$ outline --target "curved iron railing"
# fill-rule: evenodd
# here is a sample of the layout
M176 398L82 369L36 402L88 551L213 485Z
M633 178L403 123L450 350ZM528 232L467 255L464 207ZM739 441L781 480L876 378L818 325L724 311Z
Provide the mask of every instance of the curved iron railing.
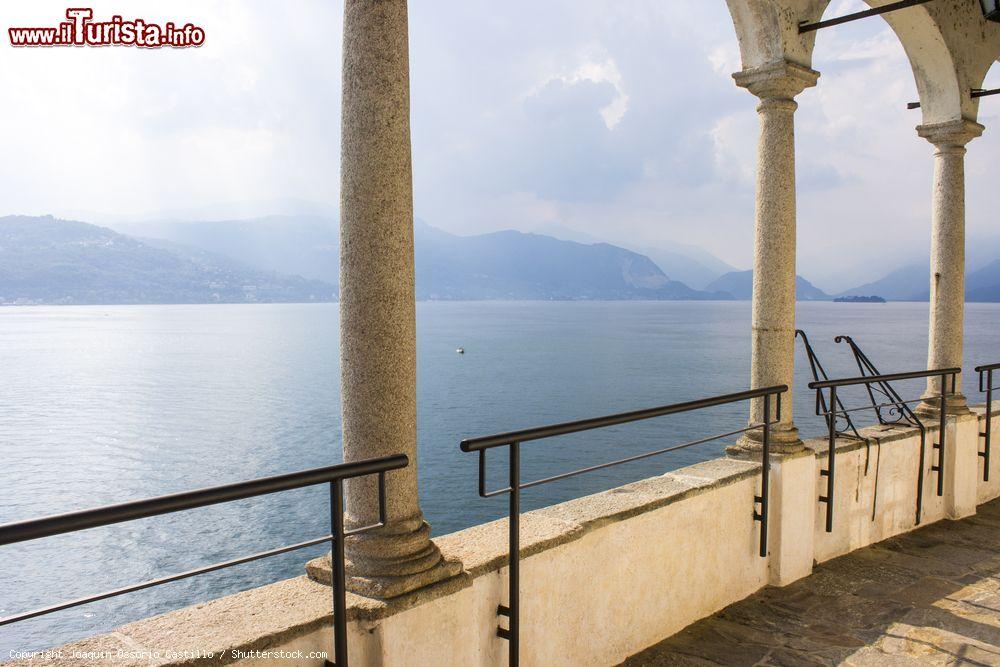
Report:
M485 498L509 493L509 545L508 604L497 606L497 615L508 617L508 629L498 625L497 635L508 641L508 664L514 667L519 664L520 621L519 616L519 544L520 494L522 490L593 471L644 459L700 444L760 429L762 433L761 495L754 497L753 520L761 523L759 552L761 557L767 556L767 524L768 518L770 454L770 427L781 420L781 394L789 390L785 384L653 408L463 440L460 445L462 452L479 452L479 495ZM762 421L743 428L661 449L524 483L520 479L520 445L525 442L548 438L744 401L760 398L763 402ZM507 447L509 451L509 486L492 491L486 491L486 451L498 447ZM776 400L774 421L771 420L772 399Z
M940 377L941 383L939 398L939 442L933 444L934 449L938 451L937 465L932 465L931 472L938 472L936 493L940 497L943 493L945 455L947 378L951 377L951 394L955 391L957 373L961 372L960 368L941 369L874 375L811 382L807 386L819 393L826 388L829 392L829 408L821 413L818 398L816 414L825 417L828 427L828 459L827 468L819 473L827 478L827 494L819 496L819 501L826 504L825 530L832 533L835 484L835 452L838 433L836 427L837 413L871 409L867 407L848 410L842 409L838 410L836 406L841 405L837 396L838 388L865 384L881 423L881 408L890 407L905 414L907 422L919 428L921 437L916 507L916 524L921 522L925 459L925 444L926 428L918 416L910 409L909 404L923 401L924 399L905 401L892 389L886 394L890 402L881 404L875 403L871 384L888 387L889 382L911 379Z
M385 473L408 466L408 456L395 455L324 467L219 486L0 525L0 546L74 532L87 529L326 483L330 484L331 534L318 538L88 596L63 602L0 619L1 626L167 583L327 542L332 544L332 580L334 619L334 654L336 667L347 667L346 599L344 537L362 533L383 526L386 520ZM372 474L378 474L379 504L379 523L344 531L343 480Z
M979 392L986 392L985 430L978 434L984 438L984 450L978 453L980 458L984 459L984 466L983 479L985 483L989 481L991 446L991 425L993 392L1000 388L993 385L993 371L1000 369L1000 363L979 366L974 369L979 375Z

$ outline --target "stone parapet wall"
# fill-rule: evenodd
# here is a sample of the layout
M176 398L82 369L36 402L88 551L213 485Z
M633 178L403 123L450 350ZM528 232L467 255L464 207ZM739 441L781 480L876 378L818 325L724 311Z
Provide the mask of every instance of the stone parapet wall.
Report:
M752 460L717 459L522 515L521 656L525 665L607 665L616 663L768 585L784 585L808 575L815 564L914 529L919 432L912 428L876 427L862 431L871 444L845 439L837 440L833 532L825 532L825 505L817 497L825 491L826 439L808 440L805 452L772 460L769 556L758 556L759 524L752 519L754 495L760 492L760 463ZM123 626L114 632L64 647L58 664L95 664L72 655L74 651L125 652L107 664L142 665L239 663L321 665L323 658L308 655L331 647L331 595L328 586L303 576ZM386 602L349 595L350 648L353 665L505 665L507 643L496 636L496 606L506 601L507 520L472 527L434 540L445 556L463 562L462 575ZM936 496L935 428L928 429L922 524L974 514L976 505L1000 496L1000 456L994 456L989 483L983 482L980 432L984 421L981 407L971 416L948 418L944 494ZM190 661L166 657L167 651L214 652L214 658ZM278 663L265 651L302 652L302 659ZM328 563L311 562L310 575L321 580ZM1000 420L994 420L994 434L1000 433Z

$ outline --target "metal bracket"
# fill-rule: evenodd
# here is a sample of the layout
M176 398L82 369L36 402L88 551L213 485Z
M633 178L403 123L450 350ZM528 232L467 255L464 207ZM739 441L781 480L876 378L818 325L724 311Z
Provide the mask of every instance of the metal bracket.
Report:
M901 0L897 2L892 3L876 8L850 14L841 17L810 23L800 23L799 28L800 34L846 23L907 8L918 5L925 4L932 0Z

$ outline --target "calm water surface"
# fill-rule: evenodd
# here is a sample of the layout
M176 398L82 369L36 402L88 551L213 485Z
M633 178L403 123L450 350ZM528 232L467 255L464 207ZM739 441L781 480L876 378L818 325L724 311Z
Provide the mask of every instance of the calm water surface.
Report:
M0 486L0 523L340 462L337 304L295 305L0 308L0 446L3 482ZM476 457L457 450L463 437L652 406L745 389L748 383L750 307L746 302L441 302L418 304L419 462L422 506L437 535L503 516L504 499L481 500L476 494ZM329 530L328 501L322 489L307 489L0 548L0 616L322 535ZM302 573L305 560L323 551L318 547L0 628L0 662L13 650L41 649L113 628L121 623ZM857 374L847 349L831 340L838 333L852 334L884 373L925 367L927 305L802 303L797 314L831 375ZM524 446L524 480L741 427L746 413L744 406L726 406L693 417L680 415ZM719 455L725 444L718 442L528 491L523 504L528 509L591 493ZM1000 304L969 304L966 325L966 367L1000 359ZM819 435L824 426L811 412L807 364L799 348L794 413L804 436ZM897 385L906 397L920 395L919 384ZM969 372L964 391L979 401ZM499 481L504 457L498 454L492 464Z

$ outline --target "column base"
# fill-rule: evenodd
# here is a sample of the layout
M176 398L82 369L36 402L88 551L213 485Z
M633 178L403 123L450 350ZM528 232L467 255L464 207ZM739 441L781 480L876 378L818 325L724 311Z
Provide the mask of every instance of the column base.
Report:
M772 454L790 454L801 452L804 448L803 442L799 436L799 430L792 424L785 424L772 426L769 442L769 449ZM737 458L744 458L748 455L756 455L758 459L763 449L763 433L758 429L743 434L734 445L726 448L727 453Z
M355 594L378 599L394 598L458 575L463 569L461 562L444 559L437 546L430 538L430 527L422 518L416 521L402 521L362 534L348 537L346 543L347 557L345 565L347 589ZM332 581L332 555L328 553L307 563L306 568L308 576L315 581L329 585Z
M929 394L925 393L921 398L921 403L917 405L914 411L919 417L926 418L936 418L940 416L940 394ZM966 398L960 391L953 394L946 395L945 404L945 411L947 415L960 416L971 414Z

